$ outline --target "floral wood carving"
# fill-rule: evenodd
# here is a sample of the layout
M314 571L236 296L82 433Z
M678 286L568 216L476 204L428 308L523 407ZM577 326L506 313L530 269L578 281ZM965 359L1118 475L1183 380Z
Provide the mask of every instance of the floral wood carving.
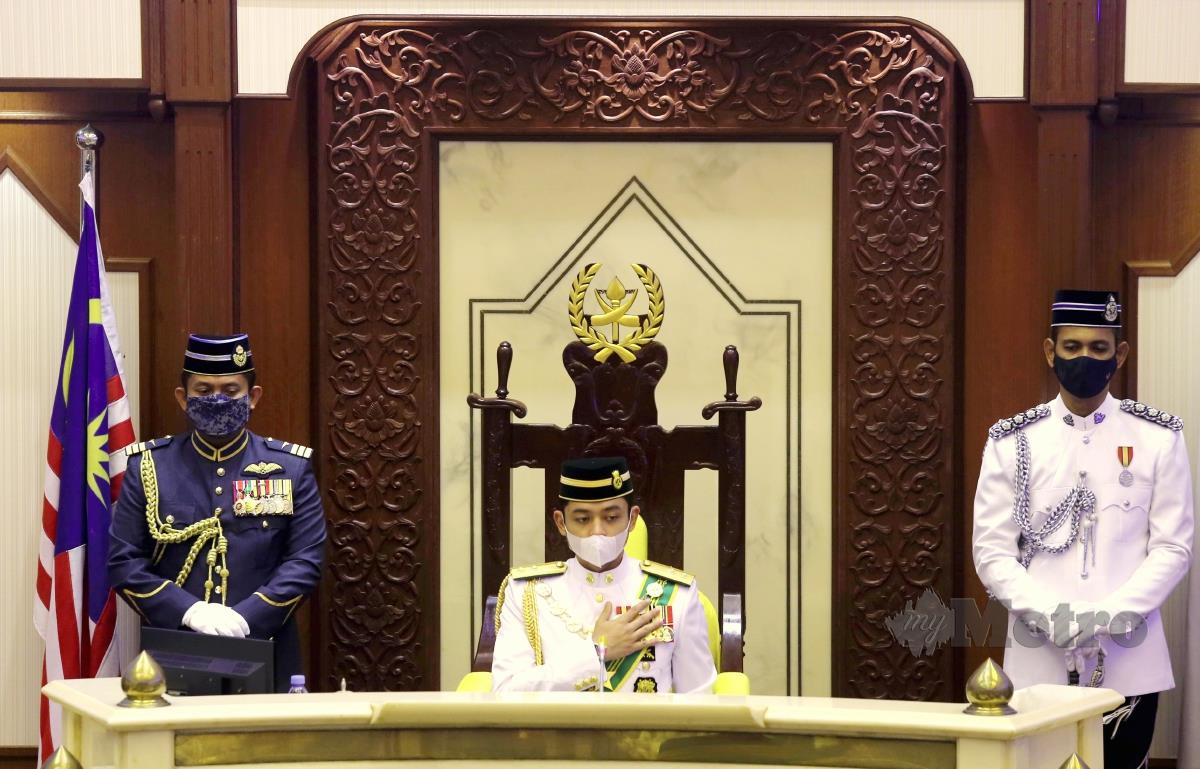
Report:
M883 620L928 589L953 596L957 536L953 468L956 445L953 339L957 304L955 241L955 107L963 92L957 61L932 34L911 24L798 20L726 22L538 22L458 19L407 23L384 20L349 21L315 44L319 158L318 353L321 465L331 532L329 576L323 586L321 671L326 686L344 675L354 689L438 687L438 483L436 373L437 256L435 250L436 144L428 130L449 128L466 133L546 132L614 128L735 139L766 135L839 137L835 285L835 456L834 693L849 696L953 698L959 693L952 656L946 649L918 659L890 638Z

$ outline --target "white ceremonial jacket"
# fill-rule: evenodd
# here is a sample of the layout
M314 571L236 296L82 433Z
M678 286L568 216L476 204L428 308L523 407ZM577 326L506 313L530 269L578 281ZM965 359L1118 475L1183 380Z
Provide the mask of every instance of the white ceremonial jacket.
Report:
M504 592L492 665L493 691L598 691L606 675L592 638L592 629L605 601L616 607L637 604L645 576L640 563L626 555L616 567L602 574L589 571L574 558L567 561L564 574L527 579L509 579ZM653 661L641 661L618 691L630 692L649 688L651 679L657 693L711 693L716 674L708 639L708 627L694 581L691 586L677 585L670 604L673 608L673 641L654 645ZM523 608L525 600L533 600L544 664L536 665L534 651L527 631ZM525 599L527 589L533 597Z
M1010 615L1003 667L1018 688L1038 683L1068 683L1064 655L1042 632L1030 633L1016 622L1029 623L1038 613L1049 618L1060 603L1068 603L1075 612L1099 610L1114 618L1124 611L1145 619L1145 626L1126 638L1145 637L1127 649L1111 638L1100 638L1106 657L1103 685L1128 697L1173 688L1174 681L1159 609L1189 567L1193 537L1193 501L1189 462L1179 420L1132 401L1119 401L1109 395L1099 409L1088 417L1072 416L1059 397L1047 404L1049 414L1029 423L1030 410L1020 417L1025 426L1015 427L1012 420L1000 420L986 443L974 506L973 558L979 577L994 597L1009 605ZM1030 518L1035 531L1043 525L1050 509L1066 497L1083 472L1087 487L1095 494L1094 557L1088 555L1087 576L1083 576L1084 547L1078 539L1062 554L1036 553L1026 570L1018 559L1018 526L1013 517L1018 429L1027 436L1030 452ZM1122 485L1120 447L1132 447L1131 484ZM1067 541L1071 528L1069 520L1046 542L1052 546ZM1086 685L1091 668L1081 677ZM1150 418L1137 416L1122 405Z

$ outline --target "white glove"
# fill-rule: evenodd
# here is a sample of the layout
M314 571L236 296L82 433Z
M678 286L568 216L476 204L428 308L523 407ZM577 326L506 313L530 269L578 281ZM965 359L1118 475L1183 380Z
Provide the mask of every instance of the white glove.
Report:
M1108 622L1108 617L1098 611L1094 604L1087 602L1077 602L1070 605L1070 619L1066 621L1057 621L1051 616L1050 637L1054 644L1061 649L1073 649L1078 648L1086 651L1090 650L1090 656L1095 657L1096 639L1099 635L1108 633L1107 625L1099 621Z
M249 632L248 624L243 617L231 608L222 604L197 601L185 613L182 621L184 625L199 633L242 638L248 636Z

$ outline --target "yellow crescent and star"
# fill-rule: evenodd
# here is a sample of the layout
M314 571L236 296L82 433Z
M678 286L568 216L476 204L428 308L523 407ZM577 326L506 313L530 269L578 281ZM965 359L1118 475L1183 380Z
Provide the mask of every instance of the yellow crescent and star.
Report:
M108 439L106 427L107 405L87 424L86 457L86 469L85 473L89 490L103 501L105 496L100 487L100 478L106 485L110 480L108 470L109 454L107 449ZM64 407L68 404L70 396L70 384L75 354L75 337L72 335L63 358L61 388ZM93 325L102 325L100 299L93 298L89 302L89 323ZM90 411L90 394L87 411Z

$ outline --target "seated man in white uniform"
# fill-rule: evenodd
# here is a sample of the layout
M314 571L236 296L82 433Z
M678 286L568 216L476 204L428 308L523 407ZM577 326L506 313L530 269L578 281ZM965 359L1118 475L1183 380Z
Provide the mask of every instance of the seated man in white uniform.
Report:
M994 597L1006 604L1012 617L1003 666L1018 688L1042 683L1100 685L1121 692L1127 702L1104 717L1104 763L1110 769L1145 767L1154 728L1158 693L1175 686L1159 609L1189 567L1193 535L1192 484L1180 418L1132 400L1117 401L1109 392L1110 379L1126 358L1130 345L1121 339L1121 310L1116 292L1058 290L1051 312L1051 335L1044 343L1044 356L1060 382L1059 397L994 424L985 447L974 507L974 560L980 579Z
M577 557L564 561L513 569L502 584L497 608L498 626L492 669L494 691L588 691L710 693L717 675L708 642L707 625L694 577L682 571L649 561L638 562L624 556L623 548L641 510L629 500L635 488L624 458L588 458L563 462L560 487L561 508L553 511L554 523Z

